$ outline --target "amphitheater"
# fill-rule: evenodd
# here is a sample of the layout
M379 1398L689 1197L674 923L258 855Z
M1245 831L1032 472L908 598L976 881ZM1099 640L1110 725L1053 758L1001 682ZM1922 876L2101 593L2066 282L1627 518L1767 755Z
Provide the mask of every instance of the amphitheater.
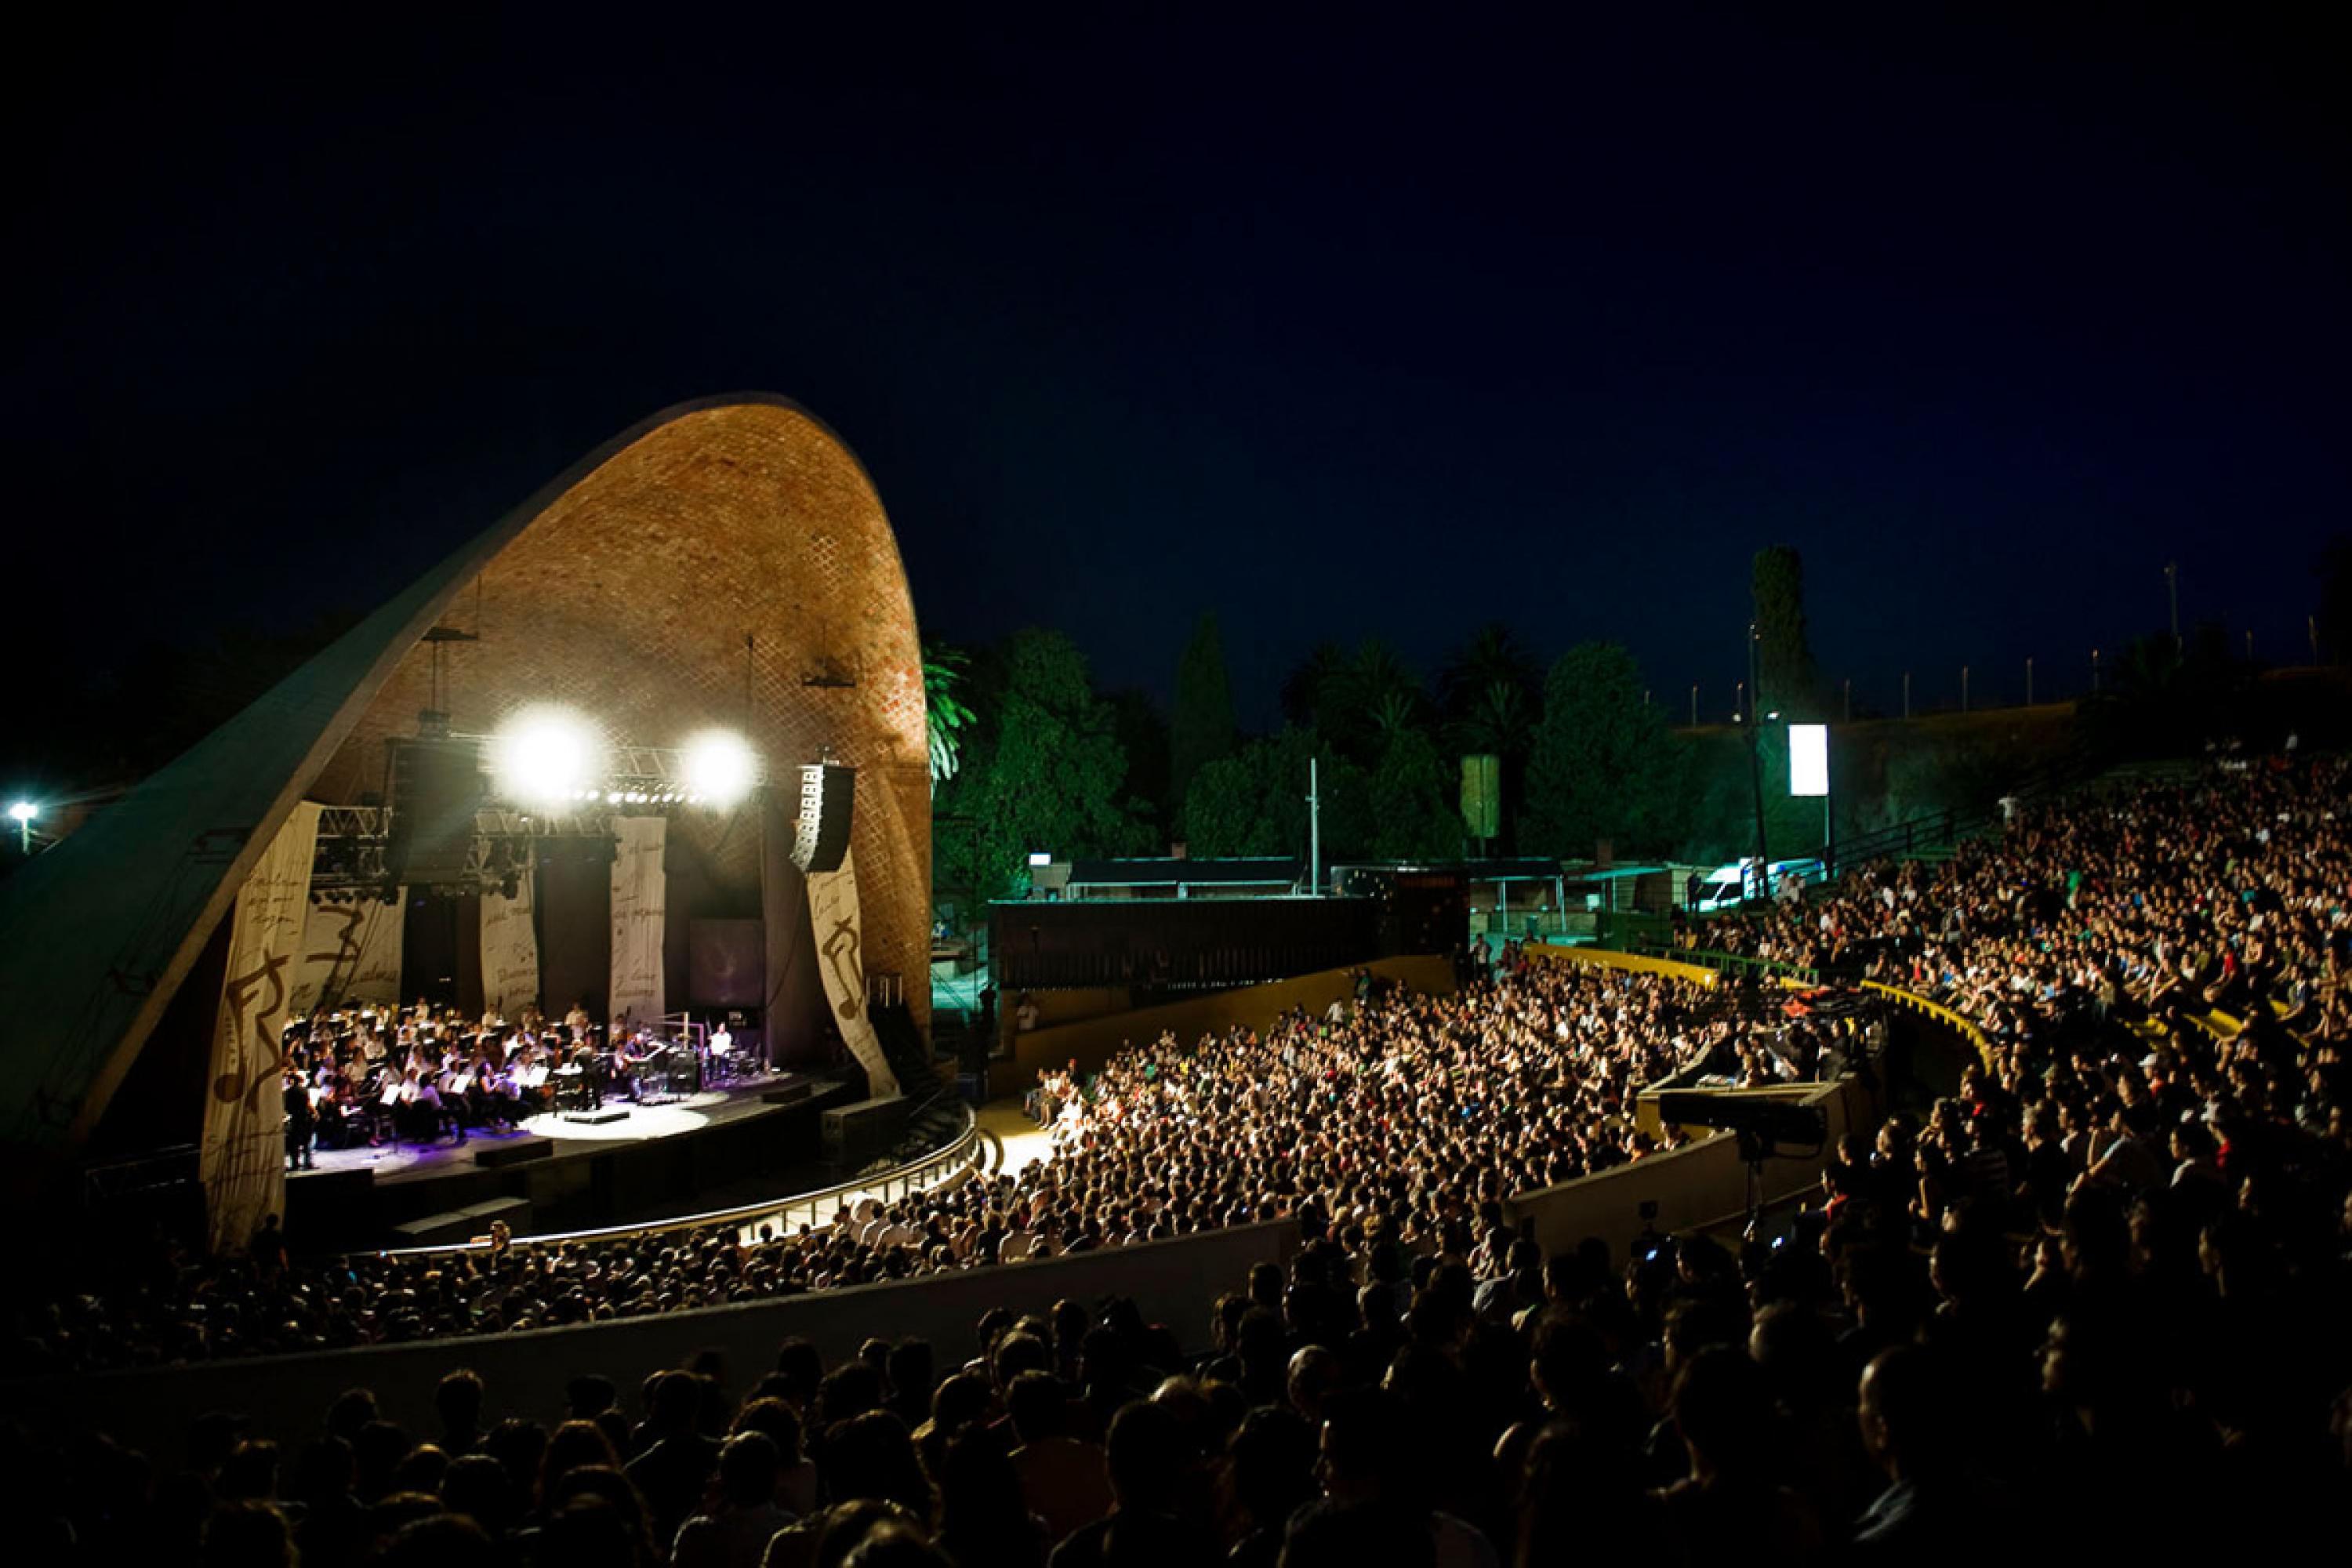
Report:
M860 983L836 987L804 912L823 899L774 804L730 815L667 812L657 968L683 976L709 926L760 922L765 1075L609 1129L575 1121L446 1166L286 1175L268 1117L268 1173L220 1153L205 1193L215 1237L283 1212L296 1256L221 1261L27 1300L5 1407L25 1432L92 1434L174 1458L214 1411L295 1452L348 1388L373 1390L370 1417L457 1456L487 1439L451 1417L452 1376L478 1373L491 1416L598 1421L583 1373L619 1391L606 1430L656 1562L753 1503L700 1489L770 1399L788 1405L821 1479L791 1512L889 1499L918 1561L1040 1561L1087 1508L1160 1521L1162 1557L1364 1561L1365 1522L1477 1533L1494 1560L1557 1561L1614 1539L1588 1511L1614 1509L1690 1559L1742 1542L1777 1562L1916 1540L1911 1499L2000 1521L2056 1509L2066 1544L2110 1522L2078 1489L2125 1471L2195 1484L2137 1498L2127 1536L2200 1531L2259 1500L2307 1512L2327 1490L2326 1413L2352 1380L2340 1333L2347 1184L2344 765L2305 754L2121 775L1959 829L1938 855L1853 863L1800 910L1654 929L1617 948L1530 945L1493 975L1414 953L1034 1032L997 1100L967 1106L928 1047L929 803L914 611L879 498L840 441L782 399L742 396L671 409L607 444L0 890L0 976L37 1028L10 1036L10 1180L20 1204L58 1208L96 1159L226 1117L222 1023L287 825L308 809L362 811L420 711L456 733L491 733L517 703L562 703L634 740L739 725L777 781L820 758L857 775L846 851L863 924ZM616 892L541 853L536 963L549 1005L619 976ZM428 1487L383 1535L453 1512L496 1540L562 1511L548 1480L506 1462L499 1519ZM819 1118L873 1114L900 1105L884 1157L803 1185ZM371 1225L402 1215L414 1246L315 1256L365 1188ZM697 1434L710 1448L683 1494L639 1460ZM501 911L488 886L444 912L461 956ZM1054 1443L1083 1449L1110 1489L1044 1479ZM877 1483L852 1457L874 1443L919 1459L904 1485ZM1327 1470L1265 1456L1321 1428ZM309 1518L210 1478L219 1505ZM815 1542L778 1531L766 1561L814 1561ZM354 1506L391 1508L389 1473L358 1482ZM666 1374L698 1379L677 1404L638 1394ZM613 1220L628 1189L663 1216ZM471 1010L491 980L457 975ZM2243 1353L2189 1354L2198 1334Z

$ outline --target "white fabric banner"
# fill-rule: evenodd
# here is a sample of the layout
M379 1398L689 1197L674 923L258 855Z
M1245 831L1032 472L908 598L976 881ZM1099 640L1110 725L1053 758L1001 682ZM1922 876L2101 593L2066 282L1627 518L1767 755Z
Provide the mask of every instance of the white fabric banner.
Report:
M350 903L335 902L310 907L305 922L300 952L295 963L289 1010L299 1017L321 1005L337 1009L351 1002L396 1005L400 1001L406 891L403 887L389 906L372 894Z
M666 910L665 849L667 819L648 816L616 818L617 846L611 873L611 975L607 1011L610 1019L627 1019L636 1026L648 1026L662 1016L665 1005L663 960Z
M488 891L480 898L481 975L486 1006L499 1016L512 1021L538 1000L540 986L539 950L534 925L533 877L526 873L520 879L518 895L511 899Z
M868 1075L871 1095L878 1099L898 1095L901 1089L867 1014L867 996L862 952L862 929L853 854L845 853L838 871L807 875L813 935L824 991L845 1045Z
M268 1214L282 1213L285 1181L283 1028L289 1020L294 964L301 947L320 807L309 802L299 803L242 885L234 905L227 961L212 1046L199 1168L207 1200L211 1246L215 1253L244 1249Z

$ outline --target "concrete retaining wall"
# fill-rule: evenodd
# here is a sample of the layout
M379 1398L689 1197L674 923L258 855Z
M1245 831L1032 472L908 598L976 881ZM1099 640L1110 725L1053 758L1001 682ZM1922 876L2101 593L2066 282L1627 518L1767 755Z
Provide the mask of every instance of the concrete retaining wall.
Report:
M1255 1263L1285 1260L1297 1244L1294 1226L1274 1223L1047 1260L597 1325L37 1381L0 1388L0 1408L44 1431L100 1430L169 1464L182 1452L190 1422L204 1412L227 1410L250 1416L253 1434L289 1442L315 1434L330 1403L343 1390L362 1385L376 1392L385 1417L424 1436L434 1431L431 1394L441 1375L458 1367L474 1368L487 1382L490 1419L517 1415L551 1424L562 1417L567 1380L590 1372L611 1376L635 1415L636 1387L652 1372L681 1365L706 1348L723 1353L731 1391L739 1394L772 1368L778 1344L795 1335L814 1342L833 1365L849 1358L867 1336L927 1338L944 1374L976 1352L975 1324L992 1307L1044 1312L1060 1299L1132 1298L1149 1321L1169 1323L1189 1349L1203 1346L1215 1297L1243 1288Z
M1280 1013L1300 1005L1320 1013L1335 1000L1353 995L1355 968L1328 970L1274 983L1205 994L1173 1004L1115 1014L1014 1035L1013 1079L997 1086L1000 1091L1026 1090L1040 1068L1064 1066L1075 1058L1082 1072L1097 1071L1125 1042L1147 1043L1168 1030L1187 1043L1237 1025L1263 1029ZM1450 993L1455 988L1451 959L1444 954L1386 958L1360 966L1421 992Z
M1658 1205L1654 1226L1661 1232L1688 1231L1740 1216L1747 1204L1747 1171L1732 1134L1718 1133L1680 1150L1649 1156L1632 1164L1519 1196L1506 1205L1511 1218L1534 1217L1538 1241L1549 1251L1571 1247L1588 1235L1608 1241L1614 1260L1622 1264L1633 1242L1645 1228L1640 1206L1649 1201ZM1824 1163L1841 1135L1871 1115L1867 1095L1851 1079L1815 1088L1804 1100L1825 1110L1830 1130L1822 1151L1796 1158L1775 1158L1765 1164L1763 1190L1767 1203L1798 1195L1816 1186Z

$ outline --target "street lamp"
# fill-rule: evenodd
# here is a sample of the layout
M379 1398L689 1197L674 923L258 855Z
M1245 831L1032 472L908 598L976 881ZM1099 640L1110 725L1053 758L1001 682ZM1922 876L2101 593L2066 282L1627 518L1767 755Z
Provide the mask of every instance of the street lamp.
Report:
M39 816L39 807L30 801L17 801L9 807L8 816L18 825L20 835L20 851L28 856L30 852L30 824Z

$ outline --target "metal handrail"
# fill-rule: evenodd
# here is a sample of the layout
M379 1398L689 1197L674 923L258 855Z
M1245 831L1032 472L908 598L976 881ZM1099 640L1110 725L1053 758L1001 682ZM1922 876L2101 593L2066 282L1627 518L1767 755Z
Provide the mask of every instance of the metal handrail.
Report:
M1721 951L1674 949L1666 956L1721 973L1733 974L1759 973L1796 980L1809 986L1822 984L1823 973L1822 968Z
M648 1236L721 1225L751 1226L772 1220L784 1235L803 1208L813 1227L822 1228L826 1220L825 1205L853 1194L875 1194L884 1202L931 1188L984 1157L987 1147L971 1106L965 1105L963 1130L942 1148L888 1170L807 1193L656 1222L614 1226L518 1239L517 1246L543 1247L629 1237ZM465 1242L392 1250L387 1257L444 1256L480 1249L487 1242L471 1238Z

